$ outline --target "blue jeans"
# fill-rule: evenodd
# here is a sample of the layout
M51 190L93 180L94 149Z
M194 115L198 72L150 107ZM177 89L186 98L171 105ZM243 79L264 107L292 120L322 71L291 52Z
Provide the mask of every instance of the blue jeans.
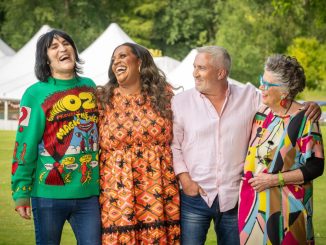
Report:
M212 218L214 221L214 226L218 242L219 245L238 245L240 244L238 228L237 206L234 208L226 212L220 212L219 207L218 198L216 197L211 207L210 208L200 195L194 196L188 196L181 190L181 242L185 245L196 245L205 244L207 234Z
M89 198L73 199L56 199L32 197L32 208L34 219L36 244L45 245L59 245L64 224L67 219L69 222L75 235L78 245L101 245L101 230L100 207L97 195Z

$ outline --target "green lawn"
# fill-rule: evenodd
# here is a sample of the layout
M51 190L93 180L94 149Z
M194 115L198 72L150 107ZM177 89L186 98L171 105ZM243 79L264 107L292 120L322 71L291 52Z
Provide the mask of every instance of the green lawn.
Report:
M33 226L33 222L21 219L15 212L13 203L11 199L10 186L11 164L10 165L14 142L15 132L11 131L0 131L0 222L0 245L21 245L19 244L30 245L35 244ZM326 174L316 180L314 183L314 223L316 240L316 244L326 244L326 216L324 215L326 208L326 194L322 191L326 189ZM69 225L66 225L64 230L61 244L66 245L77 244ZM209 245L216 244L215 235L212 226L208 235L206 244ZM326 126L322 126L322 132L325 137L326 134Z
M0 131L0 245L30 245L35 244L34 233L33 220L25 220L19 217L14 210L13 202L11 198L10 184L11 166L11 162L10 164L14 144L15 132L11 131ZM66 225L63 233L61 245L69 245L76 244L76 241L69 225Z

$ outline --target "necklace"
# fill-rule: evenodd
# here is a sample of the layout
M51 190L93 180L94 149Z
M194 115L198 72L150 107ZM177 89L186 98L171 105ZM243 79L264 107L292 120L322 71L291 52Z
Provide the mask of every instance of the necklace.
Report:
M273 114L281 118L286 118L291 116L286 114L289 112L289 111L292 105L293 101L291 99L289 107L287 108L282 117L282 115L277 115L279 114L273 113Z
M275 136L277 136L282 125L283 126L284 126L284 122L282 118L280 117L279 116L279 121L277 125L273 127L273 128L269 135L265 137L263 137L266 131L265 127L260 129L262 130L257 130L257 137L259 138L257 144L256 148L257 150L256 158L258 159L259 163L266 167L270 164L272 160L271 156L272 148L275 144ZM273 121L278 118L274 117ZM264 147L266 148L264 150L263 146ZM265 140L262 139L265 138Z
M258 128L257 131L256 137L259 137L256 148L257 149L256 153L256 157L261 165L259 166L269 166L273 159L272 160L271 154L272 150L275 145L275 136L278 135L282 125L284 131L284 119L290 117L290 115L287 115L292 105L292 101L291 99L290 104L284 113L284 115L282 116L275 114L271 109L271 113L272 113L274 117L272 122L279 118L279 122L272 129L270 133L270 134L265 137L263 137L267 129L268 128ZM262 142L263 138L265 138L264 142L263 140ZM265 149L263 148L261 147L265 147Z

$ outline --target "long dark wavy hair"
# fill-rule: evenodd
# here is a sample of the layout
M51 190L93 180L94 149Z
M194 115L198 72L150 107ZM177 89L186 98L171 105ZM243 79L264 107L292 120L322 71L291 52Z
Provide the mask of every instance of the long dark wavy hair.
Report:
M154 110L162 116L172 120L172 111L170 105L171 99L173 95L173 89L172 85L167 82L164 74L155 64L153 58L150 53L147 49L137 44L131 43L125 43L115 48L113 55L116 49L122 46L128 46L136 57L141 60L140 72L141 88L141 94L145 97L145 101L149 99ZM98 100L104 109L106 104L113 109L112 98L114 93L114 89L119 86L116 78L113 72L112 68L113 62L111 58L111 60L108 73L109 81L106 85L102 86L97 86L97 92Z
M47 51L49 47L50 47L52 43L54 38L61 37L67 41L73 48L76 60L76 63L74 69L74 74L77 78L78 77L78 73L82 73L82 69L79 65L83 64L83 61L79 58L77 48L72 38L66 33L60 30L54 29L39 37L36 47L36 55L34 71L36 76L39 80L43 82L47 82L48 78L52 76L51 71L49 63L49 59L47 55Z

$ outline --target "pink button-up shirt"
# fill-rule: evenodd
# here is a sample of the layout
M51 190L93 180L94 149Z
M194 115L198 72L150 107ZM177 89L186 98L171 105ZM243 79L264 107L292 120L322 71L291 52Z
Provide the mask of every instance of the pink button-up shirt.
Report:
M195 89L191 89L175 96L172 101L172 107L174 115L173 124L173 133L174 135L172 145L174 170L177 175L184 172L188 172L193 181L197 182L204 190L208 195L202 197L210 207L218 193L220 211L224 212L234 208L238 200L239 186L251 131L253 118L258 109L260 101L260 93L255 87L249 84L242 87L229 83L225 101L220 116L219 116L212 103L202 94Z

